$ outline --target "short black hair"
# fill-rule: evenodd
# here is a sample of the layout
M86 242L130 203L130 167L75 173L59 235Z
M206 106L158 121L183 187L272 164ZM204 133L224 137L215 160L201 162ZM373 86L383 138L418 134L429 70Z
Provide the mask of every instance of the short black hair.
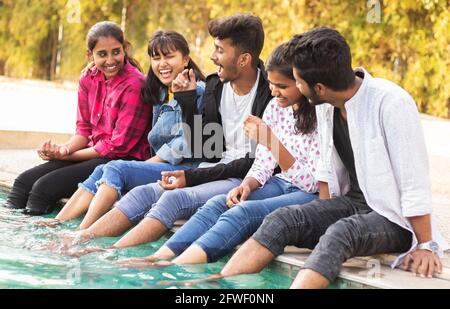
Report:
M249 14L244 14L236 14L231 16L213 20L208 23L208 30L210 35L221 40L230 39L234 48L235 46L240 53L250 53L252 57L252 66L256 67L259 61L259 57L264 45L264 32L262 22L259 17Z
M314 87L317 83L321 83L330 88L336 91L346 90L352 86L355 80L355 75L352 68L351 61L352 63L350 48L345 39L338 31L327 27L319 27L302 34L295 35L288 43L288 50L285 55L296 69L299 71L301 77L307 82L310 87Z

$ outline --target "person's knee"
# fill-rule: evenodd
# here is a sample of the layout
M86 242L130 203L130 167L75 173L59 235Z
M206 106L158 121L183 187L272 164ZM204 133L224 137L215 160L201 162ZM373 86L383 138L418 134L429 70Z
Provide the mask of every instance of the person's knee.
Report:
M196 214L206 217L210 218L211 217L217 218L227 211L228 210L229 210L226 204L226 199L221 196L217 196L208 200L204 205L199 208Z
M217 195L209 199L207 202L209 205L209 203L222 204L226 203L226 195L222 194L221 195Z
M110 172L117 173L122 173L120 172L124 169L125 163L128 161L122 160L113 160L104 165L102 169L103 170L103 174L108 173L112 173Z
M50 192L49 188L53 185L50 180L49 178L44 176L40 178L34 183L30 192L31 195L35 194L40 195L47 195L46 193Z
M271 222L275 222L286 223L285 226L286 224L291 222L293 217L292 213L293 211L287 207L283 207L276 210L266 216L264 221Z
M326 231L324 235L320 238L319 243L327 247L333 246L337 251L339 247L347 250L354 247L354 242L357 237L359 233L359 228L357 223L354 218L349 217L340 220L330 226Z
M98 188L104 184L116 190L120 199L123 193L123 187L127 181L127 177L126 164L129 161L119 160L114 160L116 161L111 161L104 165L102 171L102 175L97 179L95 179L95 184L96 188Z
M124 198L128 197L132 197L141 200L146 200L150 197L154 196L152 188L146 185L143 185L135 187L127 193L124 197ZM153 203L156 201L152 201Z
M52 208L56 205L57 200L53 197L48 194L49 190L48 189L50 185L48 179L42 177L36 181L33 185L26 205L26 209L30 212L28 214L38 215L50 212Z
M160 197L158 201L158 204L165 204L170 205L175 208L179 209L182 205L185 199L184 195L186 194L182 190L174 189L176 190L172 190L164 191Z
M25 187L31 188L33 186L32 179L36 179L33 176L33 171L31 170L27 170L22 173L17 177L16 178L14 182L14 187L19 186L20 188Z
M207 208L211 210L209 211L217 211L221 213L223 212L225 208L228 208L226 204L226 195L217 195L219 196L215 196L209 199L202 208Z
M224 213L221 217L222 220L233 221L237 222L241 225L245 225L249 223L249 219L253 216L252 214L247 207L243 207L243 205L236 205Z
M305 222L305 215L302 210L292 209L288 207L284 207L276 210L266 216L261 224L261 228L265 229L271 233L282 236L285 235L284 238L290 238L293 233L302 233L302 229L309 227Z
M103 173L103 168L104 168L106 164L100 164L102 165L98 165L93 171L90 175L90 177L95 178L97 178L94 180L96 180L100 179Z

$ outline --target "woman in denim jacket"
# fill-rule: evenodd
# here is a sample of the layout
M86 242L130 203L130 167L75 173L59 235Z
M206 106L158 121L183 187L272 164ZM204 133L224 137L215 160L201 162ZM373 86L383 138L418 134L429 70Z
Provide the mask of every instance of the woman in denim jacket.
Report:
M43 222L43 225L51 226L57 223L77 218L86 212L86 214L78 229L86 229L111 208L114 203L124 194L136 186L155 182L161 178L161 172L165 171L185 169L196 167L201 161L192 158L187 130L182 123L194 123L189 119L185 119L191 115L201 115L203 111L204 76L198 67L189 56L189 47L183 36L173 31L157 31L149 42L148 53L151 59L151 68L148 73L145 86L142 90L141 94L143 101L153 104L153 115L152 128L148 136L152 152L152 157L145 161L133 161L117 160L98 166L90 176L79 187L55 219ZM177 97L189 91L195 91L197 95L196 106L184 106L177 101Z

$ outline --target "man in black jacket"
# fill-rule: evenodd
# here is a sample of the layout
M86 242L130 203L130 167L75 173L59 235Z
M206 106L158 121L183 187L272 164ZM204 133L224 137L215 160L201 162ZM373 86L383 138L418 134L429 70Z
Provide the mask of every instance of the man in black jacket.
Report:
M214 50L209 58L219 67L218 72L207 76L204 98L205 102L205 111L200 125L194 116L196 95L194 78L189 78L189 72L177 78L177 87L184 87L184 91L175 93L175 98L182 106L184 120L195 137L190 143L193 154L197 158L209 161L202 163L199 168L189 170L163 173L163 179L160 183L136 187L123 197L115 208L106 214L88 229L82 232L83 236L93 237L117 235L143 219L140 223L115 244L114 248L128 247L158 239L179 219L189 217L210 198L220 194L224 194L240 184L253 163L254 147L244 133L243 122L251 114L261 118L268 103L272 98L263 64L259 58L264 42L264 33L261 21L258 17L248 14L239 14L229 17L211 21L208 26L209 31L214 40Z

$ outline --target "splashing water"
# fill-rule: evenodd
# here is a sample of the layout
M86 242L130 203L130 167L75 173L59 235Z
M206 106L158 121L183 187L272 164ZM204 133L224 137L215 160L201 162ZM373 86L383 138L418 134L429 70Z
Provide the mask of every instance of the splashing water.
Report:
M221 288L262 288L267 289L288 288L292 280L287 273L274 264L270 266L258 274L250 275L245 275L208 282L196 282L194 279L205 278L220 271L228 259L224 258L215 263L198 265L180 266L171 266L157 269L127 268L114 265L113 262L123 258L148 256L153 253L168 239L169 234L156 242L142 245L137 247L93 253L78 258L62 255L56 252L43 249L51 241L58 241L61 234L73 231L82 220L75 220L61 225L54 229L35 225L43 217L31 217L23 215L20 211L9 209L3 206L6 196L6 192L0 189L0 288ZM92 240L87 244L81 244L80 248L87 246L108 246L115 243L120 237L106 237ZM193 279L194 283L186 285L180 283ZM56 213L44 217L54 217Z

